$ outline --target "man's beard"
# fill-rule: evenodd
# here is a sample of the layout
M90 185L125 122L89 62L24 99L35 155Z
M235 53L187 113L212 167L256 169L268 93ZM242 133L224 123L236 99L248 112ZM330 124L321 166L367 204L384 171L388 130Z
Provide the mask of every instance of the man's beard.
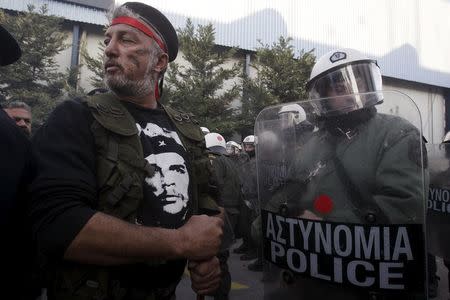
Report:
M19 127L24 134L29 138L31 137L31 134L29 130L28 129L28 128L23 127Z
M110 76L105 76L105 82L109 89L118 95L122 96L135 97L143 97L150 94L154 93L155 81L152 77L148 72L143 79L137 80L131 80L125 77L125 75L121 74Z
M145 75L143 79L137 80L132 80L126 77L126 75L122 73L116 74L111 76L105 75L104 81L108 88L116 94L121 96L132 97L143 97L154 93L155 87L155 80L152 76L152 71L154 64L150 61L149 61ZM123 69L120 65L119 67L123 72Z

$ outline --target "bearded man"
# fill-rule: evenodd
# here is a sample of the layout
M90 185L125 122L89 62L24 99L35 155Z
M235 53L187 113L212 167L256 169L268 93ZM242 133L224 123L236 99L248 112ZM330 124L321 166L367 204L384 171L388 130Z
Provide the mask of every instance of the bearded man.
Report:
M173 110L159 103L164 73L169 62L177 58L178 42L175 30L166 17L153 7L138 2L128 2L112 10L110 24L105 33L104 72L108 91L64 102L50 116L47 123L36 133L33 142L37 149L40 167L39 174L32 187L33 199L30 212L33 223L33 232L49 276L48 299L174 299L176 287L182 275L188 259L193 289L200 295L211 294L220 284L220 267L216 255L220 246L223 222L220 217L208 216L219 210L207 185L211 172L202 133L193 115Z

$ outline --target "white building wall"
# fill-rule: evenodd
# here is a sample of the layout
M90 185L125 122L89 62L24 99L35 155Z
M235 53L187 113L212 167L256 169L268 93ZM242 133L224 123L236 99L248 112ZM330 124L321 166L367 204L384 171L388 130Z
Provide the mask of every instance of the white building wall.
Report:
M96 30L92 28L88 27L83 27L83 31L81 35L81 43L80 50L81 52L81 47L83 47L91 57L97 58L98 54L103 54L99 49L99 43L102 43L104 39L103 33L98 29ZM81 69L80 74L79 86L87 92L95 88L91 84L91 76L94 76L94 73L89 70L86 66L80 51L80 57L79 60L81 65L82 65Z
M422 122L422 133L429 143L440 143L445 133L445 100L443 96L443 90L439 88L402 81L385 79L385 83L383 85L383 90L393 90L401 92L409 96L416 104L421 116ZM415 107L408 106L403 104L397 109L406 110L410 110L409 115L416 116ZM408 120L417 125L419 120L413 117Z
M97 57L97 53L99 53L98 47L98 43L103 41L103 34L100 28L91 27L94 25L80 24L80 37L79 62L82 66L80 71L79 80L79 86L86 91L90 91L94 88L90 83L90 78L93 74L85 65L81 53L81 47L85 47L90 55L90 56ZM64 25L64 32L67 36L65 43L69 46L54 57L57 64L59 73L60 72L66 73L71 65L72 50L73 34L72 30L73 22L68 25Z
M72 27L68 26L64 26L63 31L63 33L67 35L67 39L63 42L67 45L67 48L62 51L55 56L54 58L58 68L57 69L59 72L66 73L67 69L70 68L71 61L72 45Z

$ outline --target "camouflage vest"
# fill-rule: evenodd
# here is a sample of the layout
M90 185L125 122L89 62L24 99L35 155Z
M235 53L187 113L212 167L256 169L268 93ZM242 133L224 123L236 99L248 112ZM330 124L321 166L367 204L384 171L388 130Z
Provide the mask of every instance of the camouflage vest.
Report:
M135 222L136 212L143 198L143 186L145 177L152 176L155 170L144 158L142 147L136 124L134 119L117 97L110 93L106 93L86 97L81 101L90 108L94 121L91 128L96 147L98 203L97 210L132 223ZM88 300L112 299L117 300L123 299L126 291L120 286L120 282L111 282L107 267L85 265L63 261L52 271L51 282L48 288L49 299ZM202 213L211 214L219 213L217 205L211 196L213 192L209 184L210 175L212 171L205 146L204 137L197 122L192 114L182 113L168 107L163 108L175 126L178 134L187 152L187 158L191 167L191 201L194 214ZM154 295L150 294L144 299L148 300L155 299ZM149 264L157 264L163 261L154 261Z

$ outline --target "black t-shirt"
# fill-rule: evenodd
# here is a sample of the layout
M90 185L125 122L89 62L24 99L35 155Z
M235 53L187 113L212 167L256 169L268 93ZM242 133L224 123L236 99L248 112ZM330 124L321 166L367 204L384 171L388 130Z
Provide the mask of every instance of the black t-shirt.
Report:
M42 126L32 139L37 150L40 171L32 186L33 197L31 213L34 233L38 238L40 249L47 256L61 259L65 250L90 218L96 212L97 194L95 151L95 143L90 128L94 119L88 108L78 100L69 100L58 106L50 116L46 124ZM146 178L144 186L144 200L138 212L138 221L144 225L171 228L177 228L184 224L190 214L189 191L189 168L186 158L186 152L169 118L162 109L146 109L131 103L123 102L126 108L136 120L143 148L144 156L156 169L155 174L152 178ZM120 267L117 273L130 280L130 284L139 285L138 280L143 280L142 285L150 283L160 286L172 282L180 277L184 268L185 260L178 260L156 267L150 267L144 264Z
M151 165L155 167L155 175L151 178L146 178L144 186L144 199L142 206L138 212L138 219L143 225L154 226L169 228L179 228L185 221L190 212L189 197L189 169L186 157L186 152L174 127L164 110L160 109L147 109L128 102L124 102L125 106L134 118L135 118L141 139L144 156Z

